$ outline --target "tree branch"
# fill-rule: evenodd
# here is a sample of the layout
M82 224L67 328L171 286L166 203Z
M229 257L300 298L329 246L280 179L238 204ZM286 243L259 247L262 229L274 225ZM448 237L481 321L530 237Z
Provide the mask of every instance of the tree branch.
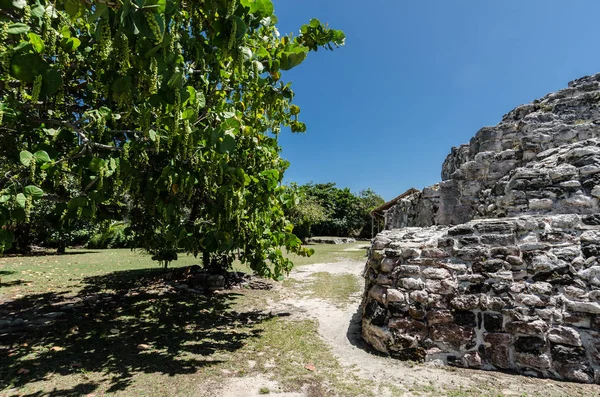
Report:
M82 123L86 120L82 118L74 123L70 123L65 121L50 119L33 119L34 122L46 123L56 125L61 125L70 128L75 131L83 143L84 146L105 150L116 151L121 151L124 149L116 147L95 142L90 140L85 134L82 129L77 126Z

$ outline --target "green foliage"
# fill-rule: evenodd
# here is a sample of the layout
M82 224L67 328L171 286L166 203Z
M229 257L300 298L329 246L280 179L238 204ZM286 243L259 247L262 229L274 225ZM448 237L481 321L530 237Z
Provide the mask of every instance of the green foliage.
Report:
M304 238L311 235L332 236L351 236L370 237L371 231L371 222L370 211L385 202L383 199L370 189L363 190L357 195L353 194L348 188L341 189L336 187L335 183L317 184L309 183L301 186L290 185L289 190L297 196L296 205L288 211L288 215L296 227L295 232Z
M294 96L290 83L281 82L281 72L299 65L310 51L344 45L344 34L313 20L302 28L298 36L279 37L271 0L123 0L118 2L73 0L0 1L0 228L0 251L11 247L16 229L32 223L31 210L46 200L56 203L53 213L59 212L58 229L66 231L75 219L87 219L98 225L110 220L121 221L127 212L135 243L166 263L181 249L210 261L211 254L232 258L234 251L259 274L276 278L292 268L281 247L298 254L307 254L284 216L284 210L291 202L280 182L289 163L280 158L277 137L283 126L290 126L293 132L303 132L307 127L298 120L300 109L291 103Z
M86 245L89 248L96 249L119 248L127 248L131 247L131 236L128 235L127 230L127 223L120 221L113 221L106 225L93 235L92 235Z

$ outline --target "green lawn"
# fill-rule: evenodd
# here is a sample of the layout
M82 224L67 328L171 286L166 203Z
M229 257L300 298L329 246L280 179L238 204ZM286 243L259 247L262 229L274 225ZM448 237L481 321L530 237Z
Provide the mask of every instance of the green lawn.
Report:
M328 348L317 335L316 324L311 321L289 321L269 314L269 303L280 299L276 291L236 290L207 296L181 292L156 281L163 277L163 270L145 254L129 250L70 250L63 256L0 257L0 396L64 396L68 395L179 396L202 395L200 385L218 384L223 376L263 375L275 378L289 390L298 390L303 384L325 396L332 387L346 395L364 395L363 387L338 381L342 370ZM340 245L315 245L316 254L309 258L293 258L297 265L345 260L363 260L365 243ZM6 321L17 319L35 325L17 333L1 334ZM199 260L182 254L174 267L198 264ZM311 373L304 367L309 364L319 369ZM236 262L234 270L249 270Z
M83 280L111 273L127 271L134 277L144 273L161 272L157 262L151 260L150 256L142 252L125 249L91 250L83 249L69 249L66 255L53 255L21 257L0 257L0 278L1 282L0 299L48 291L59 292L79 292L83 286ZM315 249L315 254L309 258L290 255L296 267L316 263L325 263L343 260L364 260L367 243L359 242L353 244L333 245L325 244L308 246ZM180 267L200 264L200 260L190 255L180 254L178 260L172 263L171 267ZM247 272L252 272L248 267L236 261L233 265L233 270ZM142 271L141 273L131 272L135 270Z

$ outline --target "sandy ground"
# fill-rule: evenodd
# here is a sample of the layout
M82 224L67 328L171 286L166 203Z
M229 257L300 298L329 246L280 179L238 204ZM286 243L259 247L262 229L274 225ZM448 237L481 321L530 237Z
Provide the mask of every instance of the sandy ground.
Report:
M276 303L274 310L291 312L290 320L297 318L309 318L316 319L319 325L318 330L321 337L330 347L341 365L364 380L372 381L379 386L376 395L385 396L410 396L419 395L442 396L447 395L448 391L462 388L471 392L463 395L476 396L479 389L483 395L525 396L600 396L600 385L586 385L533 378L503 373L461 369L437 366L431 363L421 364L408 363L378 355L366 346L360 336L360 314L358 308L360 301L360 293L356 294L344 309L322 300L311 298L302 293L301 283L298 292L290 296L290 292L280 287L282 294L288 295L280 302ZM260 377L247 377L228 380L217 395L221 397L258 396L260 387L268 387L273 395L295 397L310 397L305 390L292 393L277 392L282 389L275 381ZM364 268L364 262L351 262L347 262L316 264L299 268L292 273L291 277L301 282L308 282L314 273L327 272L334 274L351 274L356 276L362 281L361 275Z

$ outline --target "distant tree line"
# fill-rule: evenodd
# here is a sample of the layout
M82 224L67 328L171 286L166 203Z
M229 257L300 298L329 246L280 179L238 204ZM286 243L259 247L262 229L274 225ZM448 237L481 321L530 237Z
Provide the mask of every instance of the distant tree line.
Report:
M347 188L338 188L335 183L315 184L311 182L303 185L291 184L287 188L294 193L295 201L286 214L294 225L294 233L303 240L311 236L330 236L371 237L371 222L370 211L384 203L384 199L370 189L361 190L358 194L354 194Z

